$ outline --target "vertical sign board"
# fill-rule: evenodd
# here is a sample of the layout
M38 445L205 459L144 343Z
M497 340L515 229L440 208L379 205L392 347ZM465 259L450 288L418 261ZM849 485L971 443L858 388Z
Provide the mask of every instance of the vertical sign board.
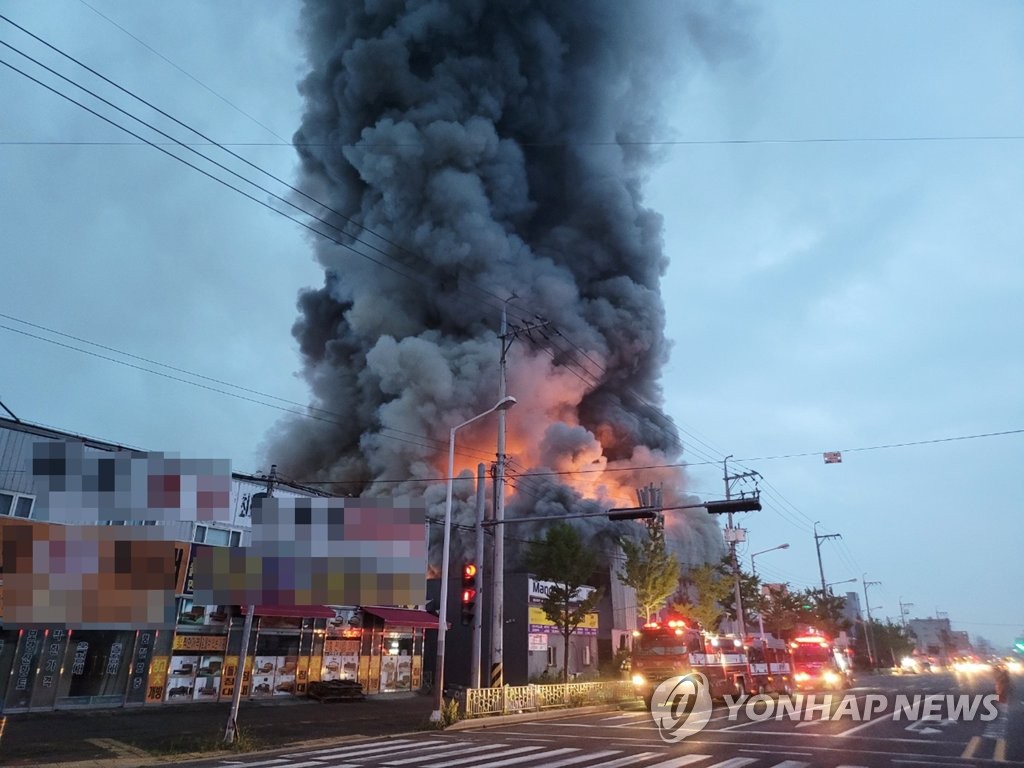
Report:
M31 701L31 708L52 708L55 703L62 662L68 642L70 633L62 627L55 627L44 631L44 637L39 659L38 672Z
M149 669L156 640L159 634L158 630L140 630L136 632L135 649L126 697L126 703L135 704L144 704L146 699Z

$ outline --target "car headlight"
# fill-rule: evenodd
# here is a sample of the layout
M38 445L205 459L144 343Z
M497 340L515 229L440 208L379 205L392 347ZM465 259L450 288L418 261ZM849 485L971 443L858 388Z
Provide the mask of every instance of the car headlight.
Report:
M810 675L805 672L797 672L794 677L795 680L799 682L804 682L810 679Z
M632 683L636 686L643 686L646 682L645 677L641 674L634 674L632 677Z
M832 671L829 671L824 674L824 680L829 684L833 685L838 684L841 678L838 674Z

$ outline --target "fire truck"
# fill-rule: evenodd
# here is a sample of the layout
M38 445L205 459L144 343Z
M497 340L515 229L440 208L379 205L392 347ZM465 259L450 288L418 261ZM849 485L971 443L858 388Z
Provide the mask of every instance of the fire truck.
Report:
M790 649L786 642L770 635L747 637L745 642L750 680L753 693L790 693L792 689L792 670Z
M796 689L803 690L823 689L842 690L848 686L852 680L852 668L847 658L828 636L816 633L795 637L790 642L790 647L793 685Z
M651 622L635 633L631 664L632 682L649 709L656 688L666 679L699 671L707 678L712 699L752 691L755 684L742 640L728 635L718 636L703 632L683 619L671 619L664 622Z

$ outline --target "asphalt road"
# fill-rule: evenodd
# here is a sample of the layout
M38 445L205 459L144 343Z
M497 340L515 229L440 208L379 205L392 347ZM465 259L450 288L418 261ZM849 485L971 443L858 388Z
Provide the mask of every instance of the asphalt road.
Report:
M641 709L573 715L548 720L496 724L471 730L407 734L317 747L199 762L200 768L368 768L372 766L409 766L413 768L675 768L762 768L955 766L1024 765L1024 712L1019 691L1009 705L997 706L980 698L947 700L946 696L992 694L991 678L958 679L952 675L937 674L894 678L871 678L850 690L846 705L841 694L834 694L829 704L809 711L802 706L798 720L786 713L776 719L777 701L770 717L763 717L769 705L761 703L749 718L744 708L717 707L704 730L677 743L666 743L649 713ZM961 712L952 717L948 705L958 702L975 703L973 719ZM932 717L925 719L928 696L933 696ZM817 705L824 702L823 694L818 694ZM870 715L863 716L870 701Z

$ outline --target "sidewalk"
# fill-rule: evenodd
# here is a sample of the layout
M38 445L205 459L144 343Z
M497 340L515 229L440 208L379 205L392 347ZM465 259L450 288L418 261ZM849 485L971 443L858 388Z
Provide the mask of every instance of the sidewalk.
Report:
M8 715L0 746L0 766L79 765L83 768L127 768L177 763L186 759L217 758L229 714L229 704L190 703L146 708L25 713ZM408 693L372 696L365 700L324 704L306 699L241 702L238 721L243 738L251 740L260 749L271 749L315 741L391 735L427 729L434 699L427 695Z

